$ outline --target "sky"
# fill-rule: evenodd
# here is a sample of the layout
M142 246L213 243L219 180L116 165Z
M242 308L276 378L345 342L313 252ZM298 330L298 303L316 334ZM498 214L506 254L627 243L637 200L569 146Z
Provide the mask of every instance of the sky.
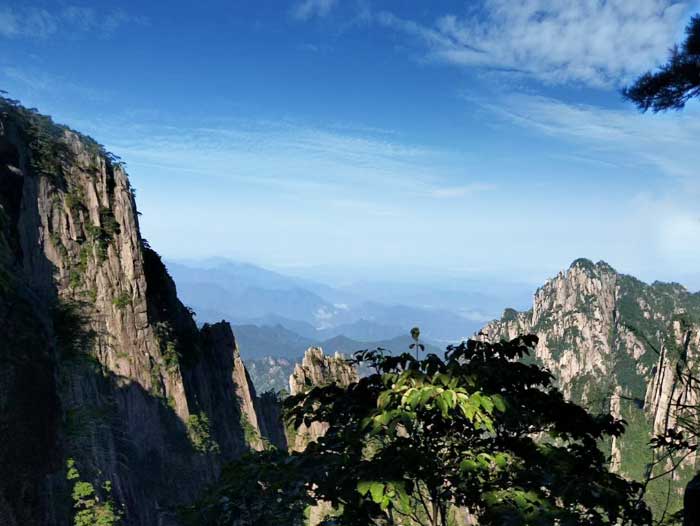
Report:
M580 257L608 261L614 268L647 280L677 281L700 290L700 147L700 105L691 102L682 113L642 114L620 96L620 89L643 72L662 63L693 13L700 11L698 2L661 0L483 0L479 1L265 0L110 2L0 1L0 90L93 137L125 161L137 196L143 235L167 259L226 257L308 275L334 268L337 274L375 277L440 275L454 279L482 276L498 280L542 282Z

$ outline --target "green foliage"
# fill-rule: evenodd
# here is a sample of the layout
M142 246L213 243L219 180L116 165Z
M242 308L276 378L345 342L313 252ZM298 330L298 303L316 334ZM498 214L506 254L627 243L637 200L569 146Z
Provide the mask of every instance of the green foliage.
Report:
M165 395L164 390L161 374L160 366L156 363L152 362L150 371L151 387L151 393L157 397L162 397Z
M106 164L111 167L119 159L109 152L92 138L63 125L54 123L50 117L40 114L37 109L24 107L16 100L0 96L0 112L4 114L8 123L14 124L23 136L30 148L31 153L30 162L35 174L49 177L58 183L63 183L64 177L64 166L72 161L73 154L70 150L64 139L66 132L71 132L77 136L87 151L95 157L100 156L104 158Z
M92 288L85 291L85 295L87 298L91 303L91 304L95 304L97 297L98 293L96 288Z
M632 85L624 88L623 93L624 97L633 102L640 110L645 112L650 109L654 112L665 111L670 109L681 110L689 100L700 95L700 16L695 15L686 28L686 40L680 45L672 48L667 63L661 66L657 72L648 72L639 77Z
M318 422L328 427L326 433L302 452L271 459L251 473L237 471L235 491L225 479L205 499L189 511L208 517L202 524L238 524L225 513L248 508L253 497L261 510L274 506L279 499L298 510L303 505L329 503L337 516L326 523L348 526L395 525L447 526L455 523L455 515L466 510L475 515L480 525L577 525L650 524L651 516L641 498L641 487L608 471L605 457L596 444L622 434L624 425L607 414L594 416L576 404L566 401L553 383L551 374L537 365L522 362L538 340L531 336L494 344L472 341L448 349L444 359L432 353L420 361L407 354L389 357L378 351L356 353L356 360L375 372L344 388L334 384L314 387L307 392L285 399L287 425L295 429ZM285 482L277 493L259 492L260 470L269 470Z
M503 313L502 320L502 321L506 322L511 321L516 321L518 317L518 313L515 309L511 308L506 308Z
M112 302L115 307L120 310L124 310L131 302L131 297L126 291L122 291L114 298L113 298Z
M112 210L103 206L100 210L100 225L95 225L89 222L85 224L84 228L88 239L94 247L96 257L98 262L102 262L107 258L108 250L108 246L114 236L120 232L120 228L119 224L114 217Z
M62 359L89 358L95 337L95 332L88 328L88 323L82 314L81 305L75 302L61 301L54 306L52 310L52 318L57 347Z
M220 453L220 448L218 444L211 435L210 423L208 417L205 412L189 415L187 422L188 435L193 448L198 452L203 454L208 453L212 453L216 454Z
M155 328L160 350L163 360L163 364L166 371L171 373L177 371L180 365L181 355L178 349L178 343L174 332L169 322L158 322Z
M243 429L245 442L249 446L254 445L260 442L261 437L257 431L250 422L245 413L241 411L240 420L241 425Z
M81 246L79 257L79 261L77 267L80 273L84 275L87 271L90 257L92 252L90 245L86 244Z
M471 341L448 349L444 360L433 354L419 361L406 354L389 358L375 351L359 353L356 358L379 371L344 389L331 384L285 400L295 425L327 422L328 432L299 455L299 464L316 499L331 502L341 513L342 525L390 523L392 514L413 516L416 523L447 525L450 507L466 508L477 516L480 525L537 524L649 524L650 512L639 501L641 487L609 472L597 442L607 437L621 435L624 426L609 415L593 416L578 405L565 401L546 370L518 361L535 345L536 337L525 337L497 344Z
M100 239L103 233L100 227L91 223L85 223L85 229L89 239L94 241Z
M270 449L272 446L266 438L261 436L257 429L252 425L245 413L241 411L240 417L240 421L244 434L244 440L249 447L255 447L262 444L263 449Z
M176 344L170 340L166 345L163 354L163 356L165 367L168 372L172 372L176 371L179 365L179 354L177 353Z
M76 289L80 287L82 282L82 278L81 273L77 270L73 269L69 271L69 287L72 289Z
M112 210L108 208L102 207L99 212L101 225L102 230L106 236L110 238L119 233L120 231L120 226L115 218Z
M44 116L33 110L29 110L31 117L28 122L25 130L29 138L29 145L31 152L31 165L34 171L38 174L50 177L56 181L63 180L63 163L68 157L70 153L66 145L61 140L61 130L55 127L50 117Z
M238 460L229 464L224 468L219 483L194 505L182 510L182 520L188 526L221 526L244 525L267 526L301 526L305 524L304 517L305 508L313 502L308 495L304 482L299 478L297 468L286 453L278 450L272 450L261 452L252 452Z
M55 232L51 232L50 237L52 243L61 257L65 259L69 256L66 248L63 244L59 234Z
M570 268L578 267L583 269L590 273L596 271L596 265L590 260L586 258L579 258L574 261L570 266Z
M85 198L84 193L81 187L78 186L71 188L71 190L65 194L65 204L70 211L75 212L85 208Z
M123 513L115 504L111 495L112 489L110 480L104 481L98 491L93 484L80 479L80 475L73 458L68 458L67 463L67 480L73 483L72 495L74 514L74 526L116 526L120 524Z

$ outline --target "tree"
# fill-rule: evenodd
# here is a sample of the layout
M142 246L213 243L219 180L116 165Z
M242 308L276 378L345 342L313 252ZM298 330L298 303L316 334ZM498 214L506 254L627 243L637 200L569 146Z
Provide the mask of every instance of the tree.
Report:
M302 526L304 508L312 503L306 491L306 483L297 471L292 460L285 452L272 449L260 452L252 452L229 464L225 467L216 486L193 505L181 510L181 518L186 525L199 526Z
M595 416L563 398L548 370L521 361L538 341L534 335L494 344L474 340L449 348L443 359L432 353L420 361L409 354L386 356L377 350L356 353L356 361L368 364L376 371L344 389L332 383L284 401L294 425L326 422L328 432L301 453L292 457L296 472L306 481L306 489L313 500L330 502L339 515L337 524L352 526L408 524L447 526L451 511L461 510L474 516L480 525L574 525L651 524L651 514L641 498L641 486L611 473L597 442L622 433L625 425L608 415Z
M97 491L92 483L81 480L74 459L70 458L67 461L67 480L73 482L72 497L74 503L73 507L75 511L74 520L74 526L116 526L121 523L123 512L113 501L111 493L112 489L110 481L105 481L101 486L101 491Z
M650 109L654 112L665 111L671 109L681 110L689 100L700 95L700 15L695 15L685 29L686 39L680 46L673 46L668 61L655 72L648 72L639 77L633 84L623 89L623 96L634 103L641 111L645 112Z

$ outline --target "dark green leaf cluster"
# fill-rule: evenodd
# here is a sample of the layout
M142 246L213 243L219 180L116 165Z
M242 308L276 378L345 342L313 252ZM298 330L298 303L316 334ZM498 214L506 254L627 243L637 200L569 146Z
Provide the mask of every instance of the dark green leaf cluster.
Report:
M67 131L76 134L88 151L95 155L103 157L108 165L113 166L121 164L118 157L110 153L100 144L92 138L63 125L55 123L49 116L43 115L35 108L26 108L17 100L0 95L0 125L11 122L24 136L32 152L31 165L38 175L45 175L59 182L63 180L63 165L72 155L66 143L62 139Z
M681 45L673 48L667 63L662 66L657 72L648 72L643 75L633 84L623 90L624 97L632 101L642 111L650 110L657 112L672 109L681 110L689 100L700 95L700 16L696 15L691 20L686 29L686 39Z
M377 372L343 389L334 384L314 389L285 401L295 425L325 422L329 427L327 433L295 459L316 499L330 502L341 512L341 524L393 524L397 517L426 525L446 525L450 508L466 509L483 525L574 525L649 524L651 515L640 499L641 487L608 472L606 459L596 445L602 438L621 435L625 425L608 415L595 416L563 398L548 371L521 361L537 343L534 335L495 344L473 341L449 348L443 359L433 354L420 361L407 354L387 356L375 351L358 353L357 361L370 364Z
M79 472L73 459L67 459L67 480L73 483L72 496L74 504L74 526L116 526L121 523L122 510L117 507L112 498L111 493L112 489L110 481L104 481L97 491L92 483L81 480Z
M206 413L201 412L198 414L193 414L188 417L187 424L188 435L193 448L200 453L220 453L220 448L218 444L212 436L210 422Z
M276 450L270 450L261 452L253 452L230 464L224 469L217 487L204 498L182 511L182 519L185 524L193 526L230 526L245 525L268 526L301 526L304 522L304 510L312 502L295 464L286 453Z

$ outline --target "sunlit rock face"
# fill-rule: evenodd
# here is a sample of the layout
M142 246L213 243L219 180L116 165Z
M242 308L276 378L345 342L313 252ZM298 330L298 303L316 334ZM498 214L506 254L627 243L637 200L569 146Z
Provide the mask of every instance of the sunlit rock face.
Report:
M265 434L284 433L265 415L266 431L260 429L257 398L241 360L230 326L224 322L198 329L189 310L178 300L175 287L157 253L141 238L133 189L121 164L94 141L3 99L0 103L0 357L4 363L0 376L0 462L4 474L0 483L0 523L9 525L68 524L71 504L70 489L65 480L65 459L74 458L86 479L111 480L116 501L126 507L126 525L174 524L173 506L189 502L216 477L223 462L266 443Z
M295 395L305 392L316 386L322 386L335 383L343 388L359 380L357 371L341 354L337 353L333 356L326 356L320 347L309 347L306 352L300 364L296 364L294 371L289 380L290 394ZM291 451L303 451L309 444L325 434L329 427L326 423L313 421L309 427L302 423L297 429L287 428L287 441ZM332 509L329 502L321 502L309 509L309 526L314 526L320 523Z
M534 333L540 338L533 359L551 370L565 396L588 407L595 412L607 411L628 422L627 433L620 439L602 445L611 454L611 467L625 475L640 479L651 456L647 446L650 437L674 425L678 416L672 404L676 402L697 404L697 396L683 379L683 373L696 370L698 364L700 295L690 293L680 285L658 283L646 284L630 276L620 274L604 262L593 263L583 258L574 262L568 270L560 273L536 291L531 309L523 313L507 308L502 318L487 325L478 337L493 341L513 338L519 334ZM693 471L696 459L691 455L676 478L686 480ZM671 497L676 503L682 492L682 481L675 481ZM660 482L654 489L662 501Z
M336 383L343 388L358 380L358 375L356 370L341 354L337 353L333 356L326 356L320 347L310 347L306 352L301 363L296 365L294 371L289 380L290 393L294 395L302 393L315 386L321 386ZM310 442L314 441L327 431L327 424L319 422L314 422L308 427L302 423L300 427L292 431L293 436L287 436L291 450L303 451Z

